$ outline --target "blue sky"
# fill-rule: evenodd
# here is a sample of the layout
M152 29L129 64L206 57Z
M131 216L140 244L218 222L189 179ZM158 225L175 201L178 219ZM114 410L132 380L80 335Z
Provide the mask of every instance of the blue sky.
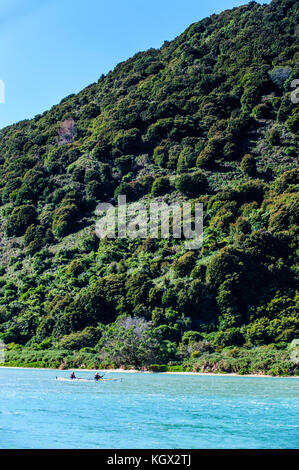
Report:
M0 128L23 119L31 118L48 109L69 94L77 92L98 79L101 74L105 74L121 61L128 59L135 53L152 47L159 48L165 40L171 40L184 31L190 24L214 13L248 3L246 0L66 0L0 0L0 79L5 85L5 103L0 103ZM259 3L270 3L265 0Z

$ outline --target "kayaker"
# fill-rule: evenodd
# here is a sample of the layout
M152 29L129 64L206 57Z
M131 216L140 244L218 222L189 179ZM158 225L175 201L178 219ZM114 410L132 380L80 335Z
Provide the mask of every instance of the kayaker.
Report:
M75 373L73 371L70 377L72 379L76 379Z
M95 380L99 380L103 378L104 376L103 374L102 376L100 375L99 374L97 371L94 377Z

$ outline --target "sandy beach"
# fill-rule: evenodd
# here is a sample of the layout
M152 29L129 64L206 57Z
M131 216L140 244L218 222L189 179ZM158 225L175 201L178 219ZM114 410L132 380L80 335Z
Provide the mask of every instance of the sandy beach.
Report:
M95 373L96 371L106 373L123 373L146 374L150 374L173 375L184 375L201 376L205 376L238 377L264 378L284 378L299 379L299 376L275 376L259 374L248 374L226 373L217 373L189 372L155 372L144 370L138 370L132 369L128 370L119 368L120 369L62 369L44 368L22 367L4 366L0 366L0 369L5 369L38 370L54 370L58 372L63 372L74 371L78 373L83 372L90 372Z

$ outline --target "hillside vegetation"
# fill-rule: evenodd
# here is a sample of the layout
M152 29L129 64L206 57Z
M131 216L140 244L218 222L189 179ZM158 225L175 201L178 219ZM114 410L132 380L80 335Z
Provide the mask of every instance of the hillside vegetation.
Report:
M296 291L298 284L298 144L299 110L293 98L292 81L299 78L298 3L292 0L276 0L269 5L249 4L194 23L180 36L160 48L139 53L77 94L69 96L43 114L0 130L0 338L6 343L8 363L59 367L90 366L131 366L161 371L166 364L173 369L232 372L263 372L277 374L296 374L296 364L289 345L299 336L298 298ZM186 250L183 239L99 239L95 233L95 208L99 202L116 202L119 194L125 194L130 203L152 201L170 203L189 200L202 203L204 208L204 228L203 245L199 250Z

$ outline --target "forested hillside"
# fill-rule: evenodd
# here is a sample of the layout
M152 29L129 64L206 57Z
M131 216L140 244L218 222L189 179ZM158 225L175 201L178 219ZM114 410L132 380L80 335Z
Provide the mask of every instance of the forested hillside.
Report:
M43 114L0 130L0 337L6 344L9 363L51 366L129 366L162 369L164 364L202 371L296 373L296 361L291 359L290 343L299 336L298 298L295 293L298 286L298 140L299 116L292 81L299 78L298 1L277 0L268 5L250 4L212 16L192 25L180 36L158 48L139 53L77 94L69 96ZM99 202L117 202L118 194L125 194L128 201L201 202L204 207L204 227L203 246L198 250L186 251L183 239L99 239L95 233L95 208Z

